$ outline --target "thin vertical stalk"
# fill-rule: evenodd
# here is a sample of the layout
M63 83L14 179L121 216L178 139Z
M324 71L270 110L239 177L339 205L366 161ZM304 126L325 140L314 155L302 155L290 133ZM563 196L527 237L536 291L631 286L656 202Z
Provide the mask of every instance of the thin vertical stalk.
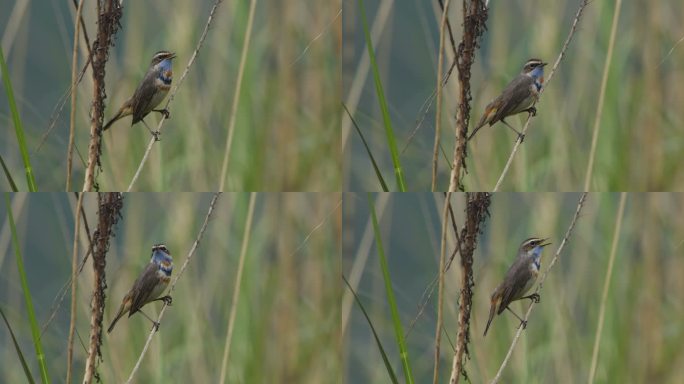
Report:
M588 381L589 384L594 382L598 359L599 346L601 340L609 289L616 255L617 247L620 236L622 222L627 195L624 191L621 194L616 220L608 265L606 272L603 289L598 321L593 349L591 366Z
M445 44L445 36L448 10L449 8L450 0L446 0L442 15L440 27L440 42L438 56L438 64L436 98L436 109L435 134L433 152L432 182L431 189L434 192L436 188L436 181L438 170L438 158L440 142L441 130L442 92L442 79Z
M224 384L228 372L227 368L230 354L230 349L237 310L241 286L242 275L244 267L244 263L251 235L251 231L256 197L256 193L251 192L248 209L240 254L239 262L235 280L231 307L230 312L222 362L220 378L219 383Z
M613 50L615 43L616 32L620 14L622 0L616 0L607 54L603 72L596 115L595 118L593 130L591 148L586 173L584 187L584 191L589 191L590 184L593 172L593 167L599 132L604 103L608 77L613 54Z
M225 181L228 170L233 137L235 128L237 109L245 67L250 45L252 28L257 0L252 0L250 3L250 7L245 34L236 84L234 93L230 119L226 141L226 146L224 152L224 157L222 165L219 191L223 193L225 186Z

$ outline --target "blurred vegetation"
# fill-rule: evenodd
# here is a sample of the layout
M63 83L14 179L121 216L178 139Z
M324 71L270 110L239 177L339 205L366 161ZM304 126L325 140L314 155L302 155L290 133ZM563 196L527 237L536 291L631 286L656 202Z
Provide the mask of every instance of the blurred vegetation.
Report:
M616 43L609 75L590 191L665 191L684 190L684 174L680 170L684 159L684 116L681 111L684 100L684 71L680 64L684 59L682 19L684 2L636 0L624 2L618 26ZM599 92L615 4L611 1L589 3L583 14L571 45L537 107L538 112L502 186L502 190L521 191L573 191L583 189ZM400 149L408 145L401 158L408 190L423 191L430 189L435 119L434 102L425 117L424 104L436 87L440 12L438 1L365 2L385 94ZM527 58L538 57L553 64L570 29L580 1L533 2L517 0L505 2L490 2L489 18L472 73L472 109L470 131L479 119L485 108L519 72ZM343 37L343 100L360 126L386 179L394 172L373 82L365 62L367 54L356 2L347 1L344 8ZM517 137L501 123L482 129L469 145L467 163L469 173L464 178L465 190L492 190ZM342 125L344 190L360 191L381 189L358 135L345 116ZM440 154L437 190L448 188L449 164L453 155L457 86L456 73L445 88L444 98L442 141L449 162ZM453 2L449 13L457 44L461 33L461 5ZM527 114L506 119L514 127L521 129ZM411 142L409 138L422 117L426 119ZM447 39L447 68L454 59Z
M684 381L684 299L684 259L681 255L684 242L684 194L628 194L607 304L605 320L598 358L596 382L677 383ZM541 292L541 301L533 310L527 326L502 377L504 383L584 383L588 378L603 288L619 200L619 194L589 194L571 238L547 278ZM580 194L538 193L497 193L492 196L491 214L474 255L475 291L469 350L470 357L465 366L471 383L487 382L493 378L511 343L519 322L507 312L495 317L486 339L482 336L489 312L490 296L515 258L520 242L531 236L550 237L551 244L542 255L542 272L548 266L574 214ZM381 194L374 196L395 295L405 331L416 316L425 290L437 275L439 256L443 194ZM400 362L379 262L376 255L369 209L365 194L346 194L344 207L343 272L361 298L395 370L399 371ZM342 322L346 382L385 383L389 378L366 321L346 291L343 298ZM432 382L437 291L407 338L408 353L416 383ZM446 331L453 341L456 335L460 270L456 261L446 275L444 311ZM442 337L440 382L447 380L454 354L446 338ZM464 195L457 194L452 200L460 229L464 213ZM519 315L529 304L522 301L511 306ZM449 228L448 256L454 248L453 231Z
M340 162L340 26L339 2L300 1L291 2L258 2L236 119L236 126L226 183L226 190L311 191L339 191L341 187ZM135 188L144 191L210 191L218 188L249 6L248 2L224 2L219 8L205 43L170 107L171 117L162 132L162 141L156 144ZM69 115L68 102L41 148L36 151L59 101L70 86L74 9L70 2L58 2L47 9L44 3L4 2L0 3L0 22L3 46L23 122L38 187L42 190L60 191L65 189ZM179 56L174 61L174 82L178 81L196 45L214 1L167 1L125 2L121 28L107 65L106 84L107 94L105 120L109 119L132 94L147 70L153 53L162 49L174 51ZM151 136L142 123L130 127L130 118L124 118L104 134L103 170L98 179L101 190L125 190L132 178ZM76 146L82 157L87 156L92 88L90 69L78 89L76 120ZM23 166L15 137L6 133L0 139L0 150L15 180L22 180ZM91 43L95 36L95 10L92 3L85 2L84 17ZM3 126L13 126L5 93L0 92L0 120ZM83 184L84 164L75 154L73 189L80 190ZM159 116L155 112L144 120L152 127L157 127ZM81 46L79 70L87 53Z
M341 288L339 262L341 223L340 195L301 194L257 194L251 241L248 245L226 383L310 383L333 382L341 376L340 336L339 332ZM223 194L220 199L197 251L172 293L173 305L167 309L134 382L218 382L249 196L245 194ZM211 198L211 194L155 194L135 193L125 195L123 217L118 226L107 259L108 288L104 318L107 326L116 312L122 299L149 260L152 245L164 241L174 257L174 276L178 273L204 219ZM16 194L12 196L12 205L37 318L42 327L51 313L61 287L70 280L75 198L64 193L46 194ZM112 333L103 335L102 359L98 369L103 382L122 382L126 380L141 351L152 324L141 315L137 314L119 322ZM4 218L0 239L0 303L17 337L34 375L38 373L16 264L11 252L8 223ZM62 382L65 376L70 296L69 292L41 337L52 381ZM89 260L79 277L74 365L74 378L82 377L86 352L81 345L88 340L92 283L92 267ZM0 335L0 383L16 383L26 381L4 325ZM91 230L96 226L96 195L85 196L85 207ZM154 303L144 307L146 313L156 319L161 303ZM5 206L0 208L0 217L7 218ZM80 258L87 245L82 240Z

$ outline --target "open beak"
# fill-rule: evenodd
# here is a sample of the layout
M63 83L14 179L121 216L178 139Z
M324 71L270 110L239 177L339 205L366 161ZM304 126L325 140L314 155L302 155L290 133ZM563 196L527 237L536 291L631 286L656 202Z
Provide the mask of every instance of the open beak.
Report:
M547 65L549 63L542 62L541 67L543 67Z
M553 243L549 242L545 242L550 238L546 238L542 240L542 244L541 244L538 246L544 247L549 245Z
M169 58L170 59L172 59L176 58L176 54L174 53L173 52Z

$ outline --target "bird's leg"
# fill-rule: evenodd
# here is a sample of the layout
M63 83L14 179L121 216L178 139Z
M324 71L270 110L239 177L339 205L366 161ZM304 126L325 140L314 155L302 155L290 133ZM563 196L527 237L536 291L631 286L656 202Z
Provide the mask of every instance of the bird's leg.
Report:
M165 119L168 119L170 115L170 113L165 107L164 109L158 110L154 109L153 111L160 113L163 115L164 115Z
M155 330L155 332L158 331L160 323L155 321L147 315L141 310L138 310L138 312L140 312L142 314L149 320L153 323L153 326Z
M533 293L533 294L523 297L520 298L523 299L529 299L536 303L539 303L540 301L540 295L537 293Z
M508 307L505 308L508 310L516 316L516 318L518 318L520 322L520 327L521 325L523 329L526 329L527 323L527 322L528 321L524 320Z
M148 130L152 135L154 137L155 141L160 141L159 137L160 133L159 131L153 131L146 123L143 118L143 120L141 120L144 124Z
M501 123L502 122L511 129L518 135L518 139L520 142L521 143L524 141L525 135L520 132L507 123L504 119L501 119Z

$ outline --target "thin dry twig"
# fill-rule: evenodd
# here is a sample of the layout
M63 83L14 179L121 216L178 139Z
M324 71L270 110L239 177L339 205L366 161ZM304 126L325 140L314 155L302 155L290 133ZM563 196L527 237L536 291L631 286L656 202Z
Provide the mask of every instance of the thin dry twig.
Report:
M438 167L438 156L440 143L441 129L442 91L442 75L444 60L445 38L445 30L448 19L448 12L450 0L446 0L445 6L443 8L440 30L440 42L438 56L438 65L436 97L436 101L435 134L433 151L432 174L431 190L435 192ZM440 268L440 274L443 273L442 268ZM445 256L444 251L441 256Z
M66 191L71 190L71 177L73 153L73 149L75 137L75 126L76 110L77 92L73 91L71 95L70 126L67 153L67 164L66 187ZM80 81L77 74L78 52L78 44L81 27L81 25L78 21L82 21L82 12L84 0L79 0L76 15L76 26L74 34L74 43L72 55L72 80L71 89L76 90L78 82ZM70 382L70 365L69 363L67 374L67 382ZM71 330L70 331L70 336L73 336ZM68 361L71 356L68 355Z
M163 109L167 109L173 100L178 90L186 77L198 54L208 33L209 28L213 20L216 11L219 5L224 0L216 0L209 14L206 24L194 51L186 66L184 71L178 81L170 92L164 107ZM133 186L139 177L141 171L148 158L153 146L158 140L154 137L152 137L149 142L143 157L127 189L127 193L131 191ZM161 119L157 127L157 132L160 132L164 125L165 119Z
M169 293L173 292L176 284L183 274L195 252L203 236L218 199L221 193L217 191L214 195L209 205L209 208L207 214L195 240L178 273L173 280L168 291ZM154 327L153 327L147 339L144 347L126 383L131 383L135 374L139 368L148 348L156 331ZM165 300L156 322L159 323L163 316L168 305Z
M440 253L440 258L438 284L437 320L435 332L435 341L433 369L433 384L437 384L439 379L440 346L441 340L443 316L443 302L444 280L444 271L446 256L448 216L449 208L450 204L451 192L447 192L443 210L443 214ZM445 9L448 9L449 0L448 0Z
M684 36L682 36L672 47L656 67L657 68L659 68L667 59L672 53L677 46L678 45L683 41L684 41Z
M77 287L78 263L77 264L78 254L78 244L80 229L80 221L81 217L80 212L82 208L83 198L84 193L80 193L78 199L76 209L76 220L74 226L74 234L72 256L71 287L71 298L70 319L67 349L67 365L66 382L71 383L73 351L73 342L75 333L76 319ZM83 1L81 0L81 6Z
M324 28L324 29L319 32L306 46L302 51L292 63L290 63L290 67L294 66L309 50L312 45L325 34L329 32L331 26L333 26L335 22L342 14L342 8L340 8L337 13Z
M535 290L535 294L539 294L543 286L543 284L548 274L558 259L562 250L570 237L586 200L587 192L584 192L579 199L575 213L562 241L559 246L553 258L539 280L539 282ZM500 379L503 372L521 335L524 327L519 327L508 350L507 354L494 378L491 382L493 384L497 383ZM527 321L535 304L533 300L529 306L523 321Z
M584 9L588 4L590 0L581 0L580 5L575 17L570 31L549 75L545 82L544 86L539 93L539 99L553 77L557 68L562 60L575 32L582 13ZM493 190L494 193L498 190L511 165L512 161L520 146L528 128L532 116L529 113L527 119L524 125L520 136L517 138L511 153L503 170Z

